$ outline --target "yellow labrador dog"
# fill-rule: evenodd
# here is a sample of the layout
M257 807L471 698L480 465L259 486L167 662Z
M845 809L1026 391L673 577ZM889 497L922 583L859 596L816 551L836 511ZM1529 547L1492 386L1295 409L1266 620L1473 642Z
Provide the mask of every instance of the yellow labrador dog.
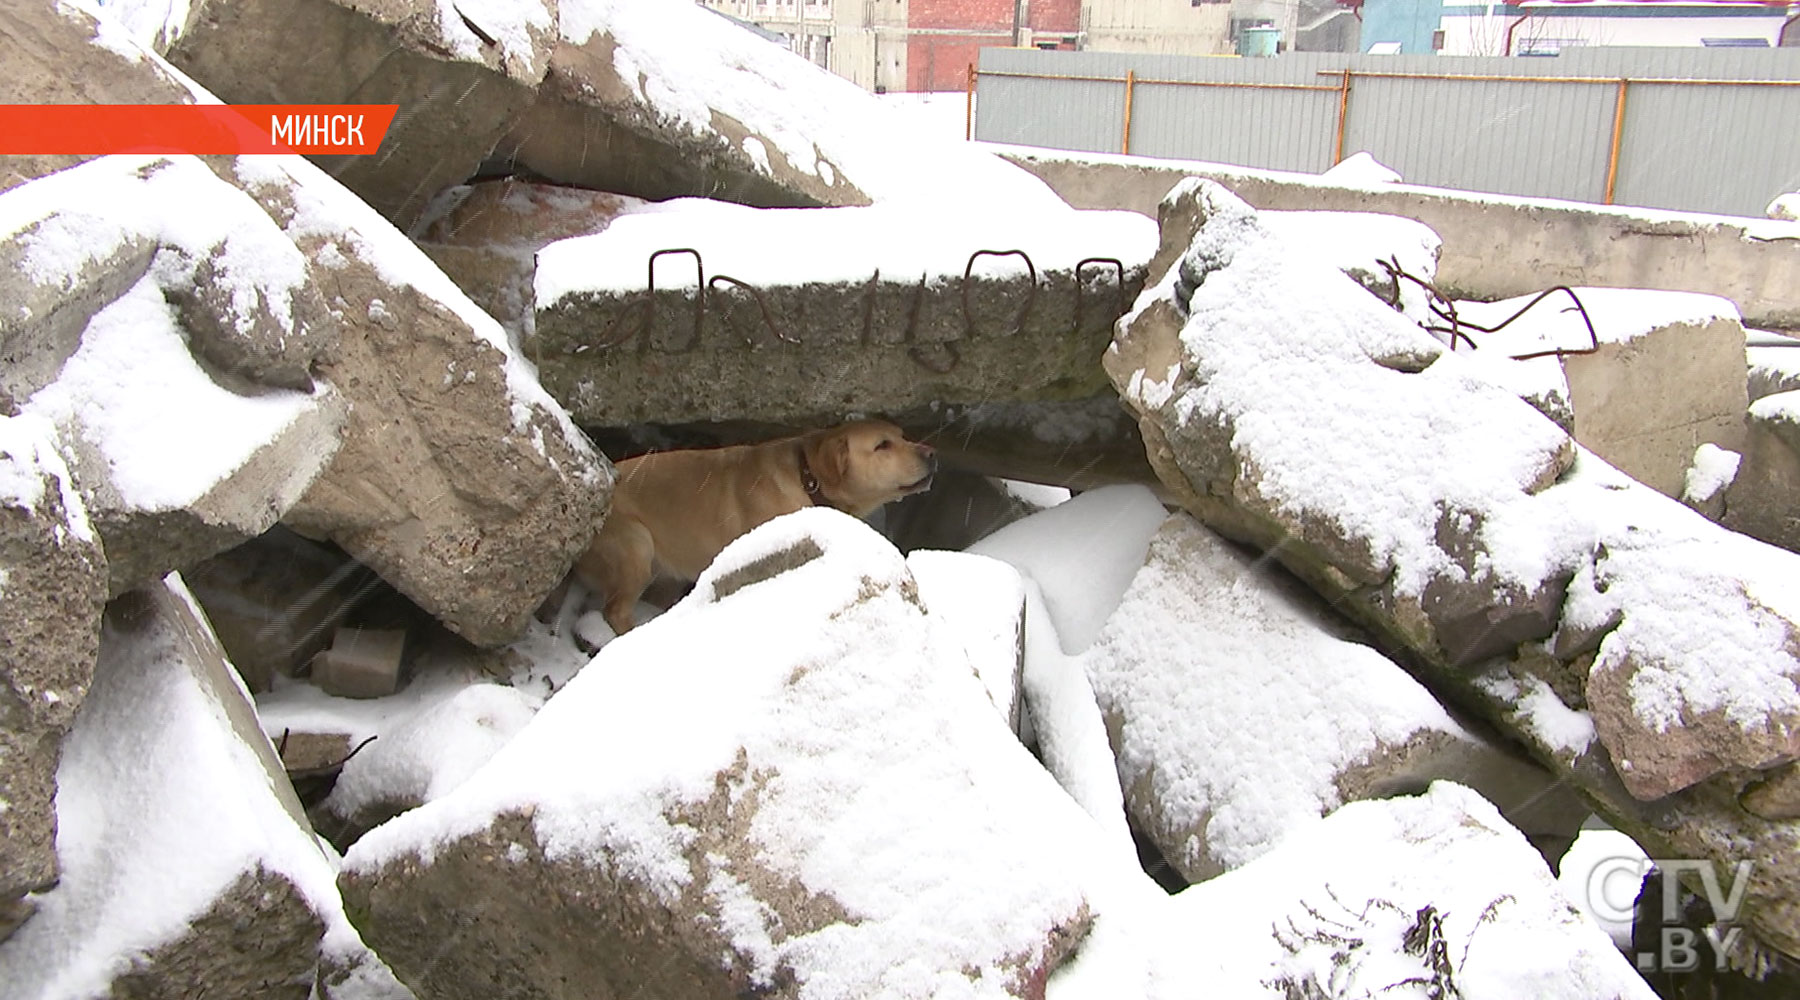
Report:
M863 421L762 444L652 453L619 462L611 509L591 546L576 560L575 575L590 591L603 596L605 620L620 635L634 626L633 609L648 585L659 575L693 582L730 541L773 518L813 505L830 506L860 518L892 500L929 489L936 466L932 447L906 441L900 428L881 421Z

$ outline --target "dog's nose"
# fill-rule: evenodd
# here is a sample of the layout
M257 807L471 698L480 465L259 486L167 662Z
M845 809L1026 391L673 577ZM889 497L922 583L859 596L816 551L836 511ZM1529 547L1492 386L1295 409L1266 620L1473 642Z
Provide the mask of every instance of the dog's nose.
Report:
M920 443L916 446L921 457L930 460L934 460L935 450L931 445Z

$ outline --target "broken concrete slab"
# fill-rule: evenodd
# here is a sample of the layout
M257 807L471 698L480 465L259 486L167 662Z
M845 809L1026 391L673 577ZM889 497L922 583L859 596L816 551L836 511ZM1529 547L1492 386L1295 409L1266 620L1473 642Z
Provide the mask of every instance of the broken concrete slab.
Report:
M1552 862L1566 850L1589 811L1573 793L1559 793L1553 775L1476 737L1452 718L1427 689L1373 648L1339 637L1326 609L1283 573L1218 537L1183 512L1166 520L1151 543L1143 566L1083 660L1107 724L1130 817L1187 882L1202 882L1260 856L1346 802L1415 792L1442 778L1475 787L1536 841Z
M585 425L737 419L807 422L849 410L890 413L937 404L1085 399L1105 383L1093 364L1125 304L1138 288L1155 236L1129 213L1066 213L1026 225L1011 215L941 217L911 206L779 211L687 200L618 218L601 234L553 243L538 254L536 331L525 345L548 389Z
M320 260L321 280L329 280L342 331L339 349L319 367L321 378L339 388L350 405L339 454L282 520L301 534L329 538L439 620L478 645L502 645L521 634L532 613L589 540L610 493L611 469L514 353L503 331L397 229L301 158L241 158L229 165L228 175L283 220L294 243Z
M986 689L995 708L1014 734L1023 733L1025 711L1023 681L1026 598L1023 578L1016 569L997 559L958 551L922 550L908 554L905 561L919 588L920 597L930 614L946 623L960 637L972 667Z
M304 1000L310 989L327 915L336 907L331 864L316 843L247 697L177 576L117 599L108 607L92 689L68 738L57 776L58 852L65 871L57 887L37 896L41 912L0 947L0 979L24 996L61 991L143 997L221 995L287 1000Z
M94 670L101 608L105 600L106 574L104 556L72 478L55 447L54 429L47 422L27 417L0 417L0 538L0 724L0 803L0 942L36 908L26 894L48 889L57 881L55 791L61 743L86 695Z
M337 394L311 386L310 367L335 344L336 325L308 280L306 260L255 203L193 159L114 157L77 166L0 194L0 205L30 273L52 287L66 269L84 275L136 243L152 246L154 264L113 301L84 305L68 315L92 312L71 352L63 332L22 323L15 347L56 366L54 380L37 387L19 406L61 427L72 467L108 552L111 591L116 594L266 531L308 486L335 454L345 403Z
M1743 413L1746 405L1745 334L1735 306L1726 299L1692 293L1631 289L1578 287L1569 292L1554 292L1520 315L1537 295L1486 303L1457 303L1458 317L1490 327L1517 313L1519 319L1498 333L1470 332L1481 353L1498 352L1514 357L1560 350L1572 414L1574 439L1614 466L1669 496L1680 498L1695 449L1705 443L1736 451L1743 446Z
M1792 551L1800 552L1800 390L1767 396L1755 402L1748 410L1748 435L1736 475L1725 491L1723 524L1735 530Z
M374 829L348 852L340 881L363 936L416 991L446 1000L489 995L496 980L548 996L611 994L730 998L748 992L833 998L966 992L1032 998L1086 934L1091 917L1080 879L1067 860L1087 848L1086 819L1000 721L979 681L923 607L900 554L866 526L832 509L810 508L768 523L731 544L677 607L610 644L495 758L452 793ZM454 919L467 947L444 951L445 919ZM450 911L443 902L476 892L487 904Z
M238 104L339 103L398 104L401 109L383 140L381 156L317 156L318 164L396 224L409 226L438 192L472 177L489 150L532 102L556 37L554 4L464 5L470 13L430 0L384 0L378 4L331 0L195 2L165 54L169 61L225 101Z
M1125 399L1140 412L1153 464L1185 506L1215 529L1267 552L1375 634L1441 691L1464 700L1583 792L1598 813L1658 857L1709 858L1723 866L1752 863L1739 920L1765 947L1800 955L1800 874L1791 857L1800 829L1751 815L1737 801L1748 773L1780 766L1800 751L1800 644L1799 557L1736 535L1619 473L1447 352L1419 367L1422 334L1339 277L1291 262L1243 204L1218 186L1195 181L1174 194L1199 200L1203 224L1179 267L1142 298L1105 360Z

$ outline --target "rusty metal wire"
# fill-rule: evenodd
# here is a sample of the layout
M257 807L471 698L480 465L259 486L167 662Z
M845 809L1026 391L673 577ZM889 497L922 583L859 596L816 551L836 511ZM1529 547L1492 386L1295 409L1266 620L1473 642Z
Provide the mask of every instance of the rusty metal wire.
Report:
M1378 261L1393 283L1394 293L1390 305L1398 306L1402 280L1415 284L1428 294L1428 309L1441 323L1422 324L1426 330L1447 335L1450 349L1455 352L1459 339L1473 350L1478 346L1467 332L1471 330L1486 334L1498 333L1556 292L1565 293L1574 303L1572 308L1580 315L1590 337L1590 346L1582 348L1557 348L1508 356L1514 360L1529 360L1548 356L1563 357L1596 353L1599 348L1597 332L1590 315L1575 290L1565 285L1553 286L1541 292L1507 318L1491 326L1485 326L1461 317L1454 302L1432 283L1404 270L1396 257Z
M1120 259L1109 257L1088 257L1078 262L1074 268L1075 294L1074 318L1071 333L1079 334L1082 329L1085 300L1085 286L1081 279L1081 270L1091 264L1110 264L1115 269L1116 275L1117 310L1115 315L1123 315L1128 309L1125 276L1125 267Z
M756 303L764 327L772 341L802 347L804 342L789 332L761 289L725 273L707 276L701 253L691 246L655 250L647 260L646 291L622 306L592 346L605 350L621 347L635 339L638 354L651 349L656 319L656 260L667 255L691 255L696 271L693 329L685 342L665 348L665 353L684 353L696 349L701 343L709 296L721 295L721 283L749 294ZM963 322L962 339L974 339L978 334L969 295L976 261L983 256L1022 258L1029 276L1024 299L1013 319L1012 331L1015 335L1024 328L1036 304L1040 276L1034 261L1025 250L974 250L965 265L960 293ZM927 285L923 276L913 294L901 343L915 364L937 374L948 374L962 359L956 341L920 342L916 337ZM1074 333L1080 333L1088 308L1089 291L1082 279L1083 270L1097 265L1110 266L1115 276L1118 314L1127 309L1126 267L1119 258L1089 257L1078 262L1074 269ZM881 275L878 270L865 285L860 344L870 345L874 338L874 317Z

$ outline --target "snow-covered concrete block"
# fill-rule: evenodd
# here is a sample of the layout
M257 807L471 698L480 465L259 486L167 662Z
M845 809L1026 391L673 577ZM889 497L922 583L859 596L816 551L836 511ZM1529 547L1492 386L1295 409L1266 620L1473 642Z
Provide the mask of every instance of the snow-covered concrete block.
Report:
M1768 395L1752 404L1748 412L1748 431L1741 462L1724 496L1724 525L1766 542L1800 553L1800 390Z
M49 288L75 281L146 244L155 250L137 281L97 310L92 302L45 314L54 328L62 315L90 314L71 353L57 329L40 332L23 322L15 348L56 364L53 377L19 401L20 411L46 418L60 427L73 470L106 547L114 594L266 531L309 485L335 453L345 403L337 394L311 383L310 367L336 340L336 326L308 278L307 261L254 202L192 158L117 157L76 166L0 194L0 233L9 234L25 276Z
M331 178L299 157L240 157L220 169L284 223L285 234L313 261L312 279L331 290L341 329L340 347L318 370L350 405L338 455L283 519L302 534L330 538L428 612L477 645L500 645L521 635L532 613L590 539L611 488L611 468L539 384L495 320L483 312L398 230Z
M1156 237L1148 221L1134 214L1051 210L1022 217L1009 203L987 208L898 202L851 208L807 210L760 209L685 198L623 215L598 234L553 242L537 254L535 335L526 342L548 389L582 422L601 426L742 419L801 422L850 409L893 413L935 404L1084 399L1104 387L1104 376L1092 365L1126 303L1137 292Z
M51 998L101 996L307 997L329 913L338 908L331 863L316 843L247 696L178 577L118 598L107 609L94 681L67 738L57 776L57 852L64 870L57 886L35 897L40 912L0 947L0 978L11 995Z
M55 794L59 747L87 691L94 670L100 614L106 591L104 556L73 481L56 447L53 427L30 417L0 417L0 638L0 791L0 942L35 909L25 894L49 888L57 879Z
M1026 599L1023 579L1017 570L998 559L956 551L919 550L906 555L907 568L917 583L921 599L931 615L941 620L960 639L970 661L1000 715L1015 734L1024 731L1023 681Z
M1581 790L1604 816L1658 857L1708 858L1728 867L1752 861L1741 922L1765 946L1800 955L1800 876L1791 857L1796 829L1748 814L1736 801L1747 771L1777 766L1798 753L1800 661L1795 659L1800 559L1721 528L1573 445L1560 430L1351 284L1287 256L1246 206L1217 186L1193 182L1201 224L1188 252L1128 318L1105 364L1140 419L1158 475L1188 510L1222 533L1270 553L1333 603L1408 655L1409 665L1480 712Z
M340 882L364 937L417 992L439 998L489 996L495 981L532 994L815 997L1042 996L1044 980L1085 935L1090 909L1067 859L1081 853L1086 819L1000 721L961 647L926 612L901 556L866 526L832 510L810 509L772 521L733 543L675 608L606 646L502 751L453 792L374 829L348 852ZM482 898L481 907L444 909L448 899ZM463 946L443 949L452 921Z
M1188 888L1169 901L1163 954L1171 984L1180 984L1179 945L1205 940L1209 949L1232 956L1221 978L1183 983L1216 995L1251 998L1359 996L1454 996L1472 1000L1651 1000L1655 995L1599 926L1570 906L1542 859L1493 807L1470 789L1440 781L1422 795L1350 804L1293 835L1259 860L1206 883Z
M1595 330L1592 338L1581 316L1560 293L1531 309L1498 334L1471 334L1484 351L1516 356L1561 348L1587 350L1597 338L1598 350L1562 357L1576 440L1620 470L1670 496L1681 497L1686 473L1696 448L1705 443L1736 451L1743 444L1743 415L1746 404L1745 335L1736 306L1720 297L1681 292L1583 287L1574 290ZM1531 299L1524 297L1489 303L1459 303L1459 317L1491 326L1521 310Z
M1104 712L1129 813L1186 880L1198 883L1250 861L1346 802L1412 791L1441 778L1475 785L1529 832L1544 835L1559 856L1589 812L1576 798L1555 794L1550 773L1496 749L1464 730L1423 686L1376 650L1335 635L1329 616L1293 583L1180 512L1164 522L1122 601L1082 660Z
M1297 252L1308 254L1349 276L1368 291L1418 323L1430 319L1428 292L1420 285L1397 275L1385 265L1395 265L1404 273L1427 282L1433 281L1443 244L1437 233L1423 223L1399 216L1368 212L1272 211L1259 215L1269 230L1287 239Z

